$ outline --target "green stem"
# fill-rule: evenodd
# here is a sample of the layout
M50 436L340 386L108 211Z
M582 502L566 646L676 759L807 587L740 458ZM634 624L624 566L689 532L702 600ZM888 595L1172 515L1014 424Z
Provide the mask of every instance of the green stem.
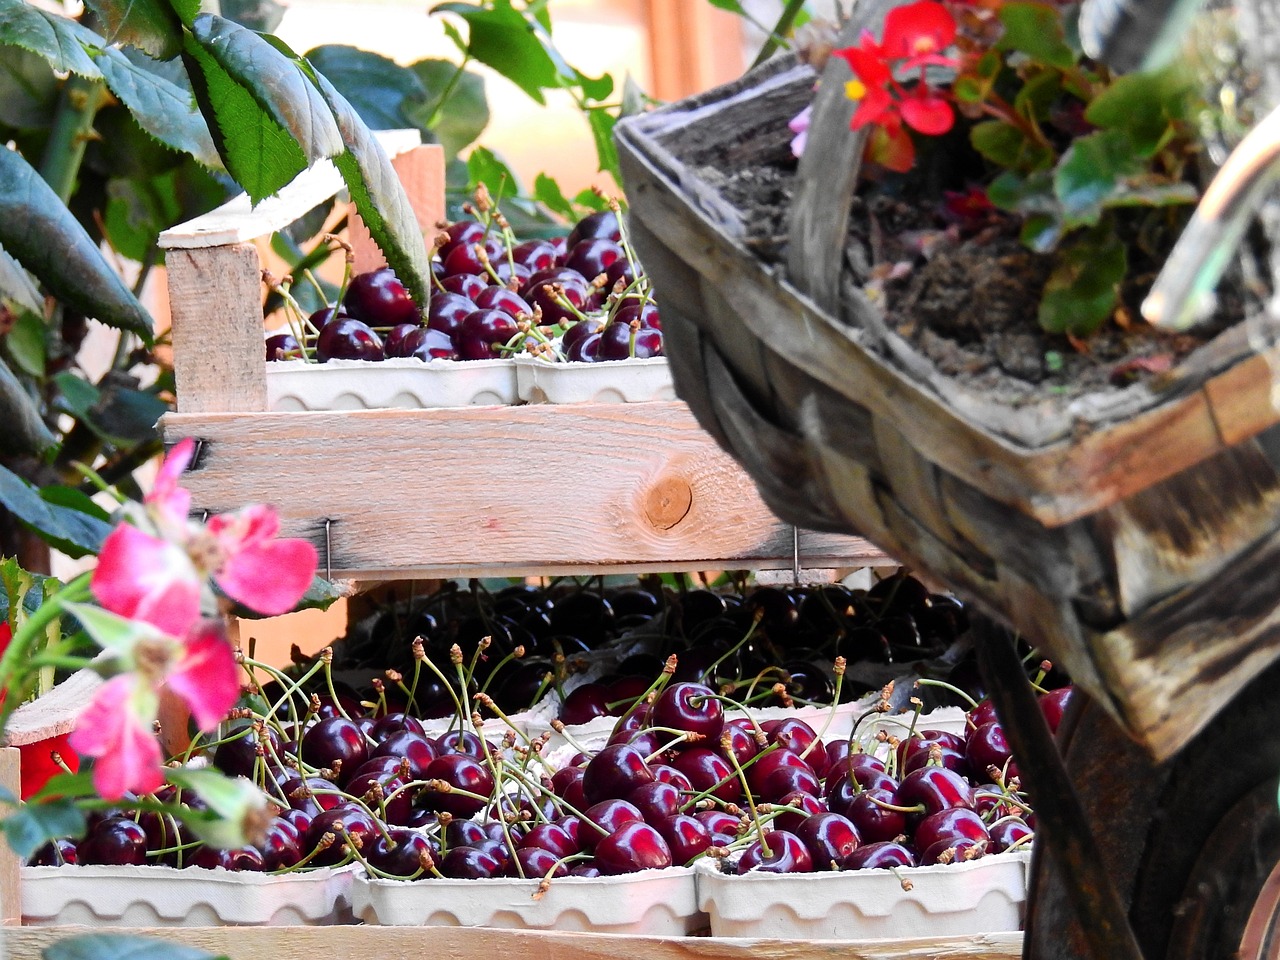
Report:
M29 652L36 639L44 634L47 627L62 614L68 601L77 601L90 598L91 571L86 571L65 585L40 605L13 634L11 642L0 658L0 690L10 690L13 686L12 680L19 671L29 665L30 657ZM19 698L11 696L6 698L0 709L0 732L4 729L9 716L19 704Z
M752 63L750 68L755 68L766 60L785 42L783 38L789 33L796 18L804 6L804 0L788 0L774 27Z
M107 94L105 83L101 80L91 80L72 75L65 83L55 118L45 148L39 170L40 174L64 203L69 202L74 190L87 144L92 135L92 127L97 111L105 103Z

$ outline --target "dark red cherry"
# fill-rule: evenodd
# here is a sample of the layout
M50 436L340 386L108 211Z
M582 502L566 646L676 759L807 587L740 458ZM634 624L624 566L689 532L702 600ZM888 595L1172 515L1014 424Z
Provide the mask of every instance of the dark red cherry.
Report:
M644 327L633 329L629 323L611 322L602 330L597 355L598 360L621 360L633 357L642 359L662 355L662 334L660 330Z
M603 874L612 875L631 873L643 870L664 868L673 865L672 853L667 843L655 828L645 823L639 821L626 823L599 841L594 848L595 862Z
M409 878L418 875L425 869L424 856L432 862L436 859L437 850L427 836L422 832L401 827L390 827L385 837L380 831L362 851L362 856L377 870L394 877Z
M612 292L618 289L620 285L623 291L635 284L636 273L629 259L624 256L610 264L605 271L606 281L606 290Z
M999 721L994 704L990 699L982 699L977 705L970 709L967 715L967 719L971 730L988 722Z
M74 864L79 862L76 842L67 838L58 838L45 844L34 853L28 863L33 866L60 866L64 864Z
M396 757L384 756L371 758L358 768L344 788L350 795L362 800L388 824L405 825L409 822L412 806L413 790L403 789L410 781L403 776L401 770L402 761Z
M417 358L426 362L433 360L458 360L458 352L453 340L445 333L440 330L428 327L418 327L407 335L404 345L404 356Z
M701 683L678 682L667 685L653 703L650 722L655 726L661 726L700 735L699 744L711 749L718 745L724 724L723 707L713 690Z
M521 264L528 268L534 273L558 266L556 246L545 240L536 239L518 243L511 251L512 257L516 263Z
M264 866L262 853L254 847L244 847L230 850L207 847L201 847L192 854L189 862L193 866L209 869L220 868L235 872L261 872Z
M547 851L559 858L570 856L578 852L580 848L578 840L565 826L555 823L542 823L534 826L522 837L518 844L519 848L537 847Z
M971 768L966 758L966 738L943 730L925 730L901 741L898 747L899 771L902 776L928 764L936 754L941 760L942 765L964 776L969 774Z
M952 863L978 859L986 854L989 843L976 841L968 838L939 841L924 849L918 858L919 865L923 866L938 863Z
M410 323L404 323L393 326L384 339L384 353L387 358L396 358L406 356L405 343L407 337L413 332L421 328L418 324Z
M1029 849L1030 840L1034 837L1034 832L1024 820L1016 817L1006 817L992 824L988 831L990 837L992 853L999 853L1015 847L1019 849Z
M261 866L264 871L270 872L289 867L297 863L303 855L299 830L291 821L275 818L268 824L263 842L259 846L261 857Z
M556 267L555 271L544 271L533 275L520 291L521 296L533 307L540 307L544 324L570 324L578 320L581 312L585 310L591 294L586 281L574 271Z
M473 301L477 295L489 286L486 279L472 274L457 274L455 275L446 275L440 282L441 286L446 292L458 295Z
M349 841L358 838L362 846L368 843L378 831L377 825L363 807L353 802L344 802L313 817L305 836L303 845L307 851L315 850L326 834L333 834L334 840L331 845L317 854L311 862L317 865L333 865L349 859L354 854L349 848Z
M799 825L809 819L812 815L829 812L828 806L821 800L811 794L802 792L793 792L780 797L776 803L777 807L791 807L795 810L785 810L777 814L771 823L777 829L797 834Z
M489 286L475 298L476 307L480 309L492 309L499 310L514 318L523 316L528 317L532 315L532 308L523 298L513 291L501 286Z
M339 788L332 782L319 777L291 777L281 784L282 793L293 809L313 816L323 810L330 809L342 802L344 798Z
M494 271L497 275L499 284L509 288L520 289L532 275L533 271L520 263L512 264L505 256L493 264Z
M618 243L604 238L589 238L578 241L570 248L564 263L566 267L576 270L589 280L605 273L611 265L624 257L624 251Z
M1070 686L1065 686L1047 692L1039 697L1039 704L1052 733L1056 733L1060 724L1065 708L1071 697L1074 688Z
M644 821L639 810L627 801L619 799L611 799L598 802L583 811L587 823L580 829L578 839L582 849L591 850L600 842L603 837L614 832L627 823ZM594 823L598 829L589 825Z
M460 360L490 359L504 356L502 348L520 332L513 317L499 310L476 310L464 318L454 338Z
M865 843L847 855L841 863L841 868L846 870L863 869L878 869L916 866L915 858L910 850L900 843L892 841Z
M654 779L643 752L630 744L611 744L604 748L588 762L582 784L584 793L589 802L596 803L607 799L624 797L637 787Z
M599 331L595 331L577 340L565 350L566 360L573 362L597 362L597 354L601 335Z
M718 753L706 747L697 746L684 750L674 758L672 765L687 777L693 790L699 793L714 790L710 795L728 803L736 802L742 798L742 787L741 782L729 762Z
M389 757L408 760L410 776L416 779L423 779L427 767L440 753L434 742L423 734L407 727L398 732L390 734L381 740L373 750L371 757Z
M485 806L494 789L493 775L487 767L475 758L463 753L445 753L430 762L425 772L425 779L429 781L440 780L449 786L450 790L426 789L419 796L419 805L430 810L449 813L456 817L471 817Z
M579 725L598 717L609 715L609 691L603 684L589 682L575 687L566 695L560 711L560 719L567 725Z
M673 784L656 780L639 786L629 793L625 799L637 808L647 822L654 824L660 819L671 816L678 812L683 799L678 788Z
M591 238L605 238L616 242L621 240L621 228L616 214L611 210L604 210L591 213L582 218L570 231L565 240L566 248L570 249L577 243L584 239Z
M869 844L891 840L907 832L907 819L905 813L887 808L881 804L895 804L896 792L881 788L872 788L859 793L842 812L855 826L863 842Z
M127 865L141 865L147 862L147 837L145 829L133 819L122 816L109 816L95 824L77 846L78 862L82 864Z
M815 870L834 870L839 868L839 863L860 844L860 839L855 826L848 818L835 813L816 813L803 821L794 831L811 855Z
M567 351L591 334L597 332L602 329L604 325L602 320L588 317L575 323L567 329L561 339L561 348Z
M279 736L272 727L262 727L264 734L261 740L255 727L241 721L230 733L239 735L221 741L213 755L213 765L228 776L254 779L256 767L260 757L269 764L271 756L278 756L281 748ZM258 751L260 744L265 753L260 755Z
M912 807L919 805L923 807L921 817L952 807L973 807L973 790L971 784L961 775L944 767L926 766L907 774L902 780L895 795L897 806Z
M468 846L451 847L437 865L442 876L450 878L465 879L486 879L500 876L503 870L503 862L491 852Z
M505 872L507 876L522 876L528 878L538 878L568 876L569 868L554 852L538 847L522 847L516 851L516 855L507 866Z
M311 766L336 770L338 784L345 784L368 756L368 743L359 726L353 721L344 717L338 716L321 719L314 724L304 734L300 747L301 759Z
M271 361L277 361L303 358L302 348L295 337L291 334L279 334L266 338L265 344L266 360Z
M965 742L965 754L971 774L975 776L983 776L993 766L1002 773L1006 780L1018 775L1017 765L1012 760L1012 752L999 721L993 721L982 725L971 732Z
M710 809L696 812L693 817L709 830L713 846L727 846L737 840L741 822L739 818L718 809Z
M806 761L820 777L825 773L826 753L822 750L821 759L824 765L820 770L814 763L818 758L818 748L809 749L818 739L816 731L807 723L797 718L785 718L769 728L767 735L769 742L778 744L782 749L790 751Z
M484 225L474 220L459 220L447 226L444 230L447 240L438 247L437 254L442 261L450 251L460 246L470 246L485 239L487 231Z
M757 800L774 801L787 794L796 791L810 793L816 796L821 795L821 785L816 775L806 761L790 751L775 748L772 752L763 753L747 771L748 784Z
M321 330L316 342L316 357L319 362L325 362L331 359L355 359L376 361L385 358L381 338L366 324L351 317L339 317L326 324Z
M677 865L685 865L704 852L712 845L712 835L709 829L692 815L676 813L670 816L658 819L651 824L661 835L670 849L673 863Z
M458 245L451 250L441 259L446 275L467 274L488 277L488 264L496 265L503 256L504 249L501 243L493 236L482 241Z
M775 830L766 835L767 840L758 838L746 847L738 863L737 871L740 875L750 872L785 873L809 873L814 869L812 857L802 841L795 835L785 831Z
M390 327L402 323L417 324L421 322L420 312L404 285L389 267L354 275L350 281L343 299L343 305L349 315L371 326Z
M427 323L429 327L452 337L456 333L465 317L477 309L473 300L463 295L447 292L438 292L432 298L427 315Z
M759 753L761 748L755 738L754 733L745 726L734 724L725 724L721 732L720 738L714 749L719 753L727 758L731 755L736 758L740 766L744 766Z
M986 845L990 840L989 833L981 818L972 810L965 808L948 808L925 818L917 825L912 837L914 846L919 850L925 850L940 842L953 843L962 839L967 839Z
M613 322L629 323L633 320L639 320L642 328L646 327L656 329L662 329L658 307L650 300L643 301L636 299L629 299L621 304L613 315Z
M898 784L884 771L869 768L863 772L861 781L846 773L828 780L826 797L829 808L833 811L847 816L852 803L862 792L872 789L882 789L895 792Z

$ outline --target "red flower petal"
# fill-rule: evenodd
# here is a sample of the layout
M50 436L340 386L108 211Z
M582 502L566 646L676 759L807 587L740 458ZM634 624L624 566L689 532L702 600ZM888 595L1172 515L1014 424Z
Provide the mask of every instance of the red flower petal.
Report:
M864 85L870 88L883 87L891 81L892 75L890 70L878 48L869 49L865 47L852 47L833 51L833 55L838 56L846 61L852 71Z
M79 770L79 756L69 745L70 734L62 734L32 743L19 745L21 798L25 801L41 790L51 778L64 771L51 757L56 752L72 772Z
M955 40L957 29L955 19L946 7L935 0L920 0L916 2L895 8L886 15L882 46L887 57L896 59L941 52Z
M904 173L910 170L914 163L915 155L914 144L907 130L896 123L891 125L874 127L865 152L869 160L895 172Z
M98 793L107 800L119 800L126 792L151 793L164 783L161 748L151 729L156 714L157 699L153 691L143 688L135 674L122 674L106 682L78 718L76 727L68 739L72 747L80 756L95 757L93 780Z
M215 576L218 585L231 597L261 614L273 616L291 612L311 584L318 562L317 552L309 542L296 539L281 539L247 546L228 558L223 570Z
M186 636L185 653L174 670L166 678L167 684L187 703L199 728L204 732L214 728L234 705L239 694L238 669L223 621L207 618L198 622Z
M949 101L935 94L926 87L920 87L915 94L904 98L900 106L901 116L908 126L926 135L940 135L950 130L954 122L954 114Z
M103 544L91 582L93 593L104 608L125 618L142 620L174 636L182 636L198 617L201 581L184 550L128 524L120 524L109 534Z
M850 123L850 128L856 130L871 124L879 124L885 122L886 118L893 115L893 103L892 98L886 90L873 88L866 91L852 117Z

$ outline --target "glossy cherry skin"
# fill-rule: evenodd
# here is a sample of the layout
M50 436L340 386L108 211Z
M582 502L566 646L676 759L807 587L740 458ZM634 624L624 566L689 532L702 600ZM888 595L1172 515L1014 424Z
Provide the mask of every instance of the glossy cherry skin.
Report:
M989 829L991 845L990 849L992 853L1000 853L1016 846L1020 849L1029 849L1029 844L1034 835L1032 828L1022 819L1015 817L1006 817L992 824Z
M661 819L677 814L683 799L678 788L670 783L655 780L635 788L625 798L638 809L646 821L652 824Z
M331 359L355 359L375 361L384 359L384 349L381 339L366 323L349 317L339 317L326 324L321 330L316 343L316 357L319 362L325 362Z
M604 875L625 874L647 869L658 869L672 866L672 852L660 833L653 827L641 821L625 823L595 845L595 863Z
M663 340L661 331L653 328L640 327L636 329L627 323L613 322L606 325L601 332L601 337L597 350L597 360L621 360L631 358L647 358L663 355Z
M625 256L609 265L605 272L606 282L606 291L612 292L625 290L633 285L636 279L636 273L631 262Z
M679 865L685 865L704 852L712 845L712 835L710 830L693 816L682 813L677 813L651 822L652 826L660 833L670 849L673 863Z
M785 718L771 726L767 733L768 740L779 745L782 749L791 751L809 764L816 774L822 776L826 768L819 769L815 764L815 760L818 756L818 747L808 750L818 738L815 730L808 724L796 718ZM821 754L821 759L825 764L826 756L824 749Z
M860 844L860 838L854 825L848 818L835 813L817 813L804 820L795 830L795 834L802 841L812 857L815 871L839 869L839 863Z
M737 840L740 823L739 818L717 809L697 811L693 816L697 820L707 828L711 835L712 846L726 846Z
M427 836L419 831L396 827L388 828L386 837L380 831L362 851L362 855L374 868L392 876L406 878L414 876L424 869L424 856L434 863L437 850Z
M400 732L391 734L382 739L373 750L371 757L389 757L408 760L410 776L414 779L424 779L427 767L439 754L439 750L431 739L422 734L406 728Z
M469 246L485 239L487 232L485 226L476 220L460 220L446 226L443 232L447 239L438 247L437 253L442 261L450 251L460 246Z
M464 296L445 291L434 293L427 314L427 326L451 337L456 334L466 316L475 311L477 307L472 300Z
M631 744L609 744L588 762L582 784L584 793L588 801L594 804L607 799L625 797L637 787L653 780L653 775L645 759L645 754Z
M659 695L653 704L651 722L654 726L664 726L701 735L700 745L713 749L718 743L724 724L723 707L712 689L701 683L677 682L668 685Z
M484 758L486 751L480 737L472 731L453 728L440 735L436 740L437 749L442 754L453 752L462 753L479 760ZM495 748L490 745L489 752L495 752Z
M965 838L954 840L942 840L924 849L918 856L918 863L923 866L938 863L954 863L981 858L987 851L989 844Z
M221 868L232 872L259 872L263 870L263 860L261 852L254 848L248 847L229 850L206 847L200 847L191 856L189 861L190 865L207 869Z
M567 767L559 770L552 776L552 788L554 793L568 804L577 809L581 810L588 804L582 786L582 780L585 774L585 769L581 767Z
M601 335L599 329L574 341L565 351L566 360L573 362L584 362L593 363L598 361L598 349Z
M504 866L503 862L491 852L468 846L451 847L436 865L442 876L461 879L486 879L500 876Z
M332 865L348 859L348 843L346 837L359 838L362 845L367 844L378 831L376 824L364 808L355 803L345 802L314 816L302 843L307 851L315 849L326 834L332 834L335 838L331 845L317 854L311 862L317 865Z
M520 847L504 871L507 876L531 878L555 877L568 876L569 869L554 852L540 847Z
M771 822L776 829L798 834L799 825L809 819L812 815L829 812L828 804L811 794L798 791L781 796L775 804L779 807L793 807L796 811L786 810L778 813Z
M141 865L147 862L147 837L145 829L131 818L122 816L109 816L95 824L76 847L80 864L129 865Z
M38 866L60 866L64 864L74 864L79 862L77 844L68 838L58 838L43 845L30 858L27 865Z
M822 784L808 764L792 751L775 749L771 752L762 754L747 772L748 784L757 801L773 802L790 792L805 792L820 797Z
M644 821L641 812L633 805L621 799L609 799L594 804L583 811L587 823L580 829L578 840L583 850L593 850L603 837L614 832L627 823ZM594 823L600 830L589 825Z
M502 246L493 236L473 243L459 244L443 255L441 259L446 275L469 274L480 276L488 276L487 264L496 265L505 252Z
M592 212L580 219L570 231L565 240L566 248L570 249L581 240L589 238L603 238L618 242L621 238L621 227L616 214L611 210Z
M463 753L445 753L433 760L426 769L424 779L443 781L456 791L462 790L480 797L488 798L494 790L494 779L489 769L475 758ZM474 815L486 805L487 799L480 799L455 792L426 789L419 795L418 804L424 808L438 812L447 812L456 817L466 818Z
M672 766L687 777L693 790L699 793L714 789L710 795L728 803L739 802L743 794L741 782L728 761L724 757L710 749L699 746L684 750L673 759Z
M759 838L745 848L738 863L737 872L741 875L749 872L788 873L811 873L814 868L812 857L802 841L797 836L786 831L775 830L767 834L767 853L765 843Z
M953 843L962 839L967 839L985 845L989 843L990 837L986 826L978 815L970 809L957 807L940 811L925 818L917 825L912 837L913 845L919 850L924 851L939 842Z
M1000 771L1006 781L1018 775L1017 765L1012 760L1012 752L1001 725L996 720L982 725L970 732L966 742L966 757L973 776L989 774L989 768L993 767Z
M842 812L855 826L863 842L868 844L889 841L907 832L907 816L901 812L884 808L880 803L894 804L897 792L875 787L859 793Z
M591 291L585 279L575 272L559 268L553 271L543 271L534 275L520 290L521 296L533 307L541 309L542 322L549 325L558 323L566 325L576 322L582 312L587 309ZM562 298L569 306L560 302Z
M457 348L453 340L442 331L427 327L414 328L406 337L404 343L404 356L417 358L425 362L436 360L455 360L459 358Z
M391 327L401 323L418 324L421 320L419 309L409 294L407 289L390 268L382 268L352 276L343 299L343 305L349 315L371 326Z
M863 869L879 869L895 867L907 867L916 865L915 855L903 844L891 841L868 843L860 846L845 857L840 864L841 868L846 870Z
M311 766L338 770L338 784L343 785L368 757L368 743L360 727L352 720L339 716L321 719L311 726L304 735L300 745L300 754L303 761Z
M525 300L512 290L498 286L489 286L475 298L476 309L495 309L506 313L514 319L522 316L529 317L533 314L532 308Z
M511 255L515 262L529 268L533 273L552 268L558 265L557 251L555 245L545 240L535 239L519 243L511 249Z
M464 319L454 337L459 359L466 360L489 359L504 356L501 348L517 336L519 330L513 317L500 310L475 310Z
M849 775L858 788L866 787L880 775L886 774L885 762L873 754L864 752L847 752L848 741L843 739L827 745L827 753L829 763L825 778L829 785L842 776Z
M572 245L565 258L564 266L576 270L588 279L593 279L600 274L604 274L613 263L624 258L624 251L618 243L604 238L585 238Z
M302 348L295 337L291 334L279 334L266 338L265 345L266 361L278 361L301 358L303 354Z
M542 823L534 826L519 841L518 847L522 849L532 847L544 849L559 858L567 857L578 852L580 848L578 840L564 825L553 823Z
M406 786L409 781L402 774L402 761L396 757L385 756L371 758L358 768L344 788L351 796L361 799L388 824L405 825L409 822L412 808L413 791L409 789L398 789Z
M631 299L619 306L613 315L614 322L629 323L633 320L639 320L642 327L661 329L661 322L658 307L651 301L643 301Z
M657 763L651 763L650 768L656 781L670 784L686 794L693 792L692 784L688 777L682 772L669 764Z
M963 775L967 775L969 771L966 755L966 739L950 732L939 730L922 731L900 742L898 747L899 771L902 776L929 763L932 749L936 746L941 756L943 765Z
M344 798L336 784L320 777L292 777L282 783L281 788L283 795L293 809L301 811L313 816L322 810L329 809L343 802Z
M863 772L861 781L856 779L848 773L842 774L832 779L828 778L826 799L830 810L847 816L849 808L858 795L867 790L879 788L893 793L899 784L884 771L869 768Z
M962 806L971 808L973 801L973 788L964 777L944 767L926 766L907 774L902 780L896 793L896 804L903 807L923 806L923 811L915 819L952 807Z
M262 869L269 872L292 866L302 858L301 837L298 829L291 821L275 818L267 827L264 840L259 846Z
M1041 710L1051 731L1056 734L1066 707L1072 696L1074 688L1070 685L1046 692L1038 697Z
M490 285L485 278L470 274L458 274L454 275L447 275L441 279L440 285L446 292L459 295L471 300Z
M383 339L384 355L388 358L397 358L406 356L405 343L407 337L414 331L421 328L418 324L403 323L393 326Z
M212 762L216 768L232 777L254 778L260 742L259 735L252 726L241 725L231 732L242 734L232 739L223 740L215 750ZM279 755L281 747L279 736L272 727L264 726L261 745L265 752L263 759L268 762L268 758L274 755Z
M998 716L993 702L988 699L983 699L974 707L970 709L967 715L967 719L970 730L989 722L998 721Z
M744 766L749 762L760 752L761 748L756 740L753 732L747 727L736 724L724 724L719 740L712 748L727 759L731 756L736 758L740 766Z

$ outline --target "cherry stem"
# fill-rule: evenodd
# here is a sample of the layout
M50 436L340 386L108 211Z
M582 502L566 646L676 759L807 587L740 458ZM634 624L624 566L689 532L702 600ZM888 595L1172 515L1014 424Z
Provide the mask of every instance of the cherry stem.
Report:
M969 704L969 709L972 710L978 706L978 702L968 693L959 687L945 681L925 678L922 678L916 681L917 686L937 687L948 691L961 698Z
M754 634L763 617L763 610L758 610L744 636L728 650L708 666L699 676L699 681L705 683L709 676L714 677L715 670L727 659L739 650Z
M814 739L799 755L803 761L815 748L823 743L823 738L833 721L840 702L840 696L844 674L844 658L838 657L836 661L834 692L831 704L822 727L817 733Z
M927 808L923 803L909 807L892 804L869 795L867 799L880 808L905 814L924 813Z
M732 750L726 750L727 757L734 769L743 789L745 796L764 856L768 858L772 855L758 811L743 768ZM764 754L764 750L753 759L753 760Z

